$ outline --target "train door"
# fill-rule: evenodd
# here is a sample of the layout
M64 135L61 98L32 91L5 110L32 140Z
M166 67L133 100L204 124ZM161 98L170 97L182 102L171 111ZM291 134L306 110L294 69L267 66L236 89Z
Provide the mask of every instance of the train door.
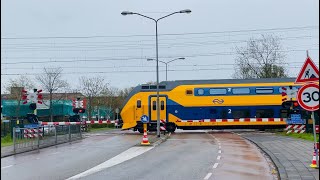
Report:
M136 121L140 121L140 119L143 114L143 108L141 99L137 99L135 106L135 119Z
M149 112L150 120L152 121L156 121L157 119L157 113L156 104L157 98L154 96L153 96L149 98L150 102L149 103ZM167 110L166 97L159 97L160 111L160 120L167 120Z

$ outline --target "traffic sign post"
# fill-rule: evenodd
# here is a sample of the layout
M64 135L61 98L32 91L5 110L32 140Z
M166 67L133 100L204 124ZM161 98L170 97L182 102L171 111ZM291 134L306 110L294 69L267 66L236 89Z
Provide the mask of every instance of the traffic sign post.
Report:
M302 87L299 89L297 97L299 105L304 109L312 112L311 118L313 122L314 145L314 149L316 157L316 163L316 167L319 167L319 161L318 163L319 158L318 153L319 149L315 147L317 143L316 132L315 120L314 111L317 111L319 108L319 84L313 84L312 82L319 81L319 70L317 66L314 63L309 56L307 50L307 58L298 75L296 79L295 83L309 83L311 82L311 84L306 84ZM314 167L315 165L312 164L309 166Z

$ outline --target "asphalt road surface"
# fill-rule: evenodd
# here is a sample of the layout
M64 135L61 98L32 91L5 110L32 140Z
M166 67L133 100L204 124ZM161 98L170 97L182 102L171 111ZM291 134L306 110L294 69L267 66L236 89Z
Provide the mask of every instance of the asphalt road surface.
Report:
M71 144L67 143L47 148L40 149L40 152L36 151L10 156L5 158L1 158L1 179L4 180L44 180L42 179L51 180L66 179L74 175L82 172L107 160L130 148L141 141L141 134L137 133L123 133L118 131L116 132L111 132L105 133L97 132L84 135L86 138L82 140L74 142Z
M101 133L92 134L84 140L78 142L73 144L67 144L57 147L48 148L38 153L37 152L18 155L2 159L2 170L1 177L4 179L65 179L106 180L133 180L137 179L142 180L194 180L233 179L246 180L255 179L264 180L275 179L275 174L273 174L268 162L261 152L253 145L248 141L233 133L220 131L178 131L170 135L169 139L158 146L141 147L135 145L141 141L141 135L134 133L125 134L119 133L111 133L107 134Z

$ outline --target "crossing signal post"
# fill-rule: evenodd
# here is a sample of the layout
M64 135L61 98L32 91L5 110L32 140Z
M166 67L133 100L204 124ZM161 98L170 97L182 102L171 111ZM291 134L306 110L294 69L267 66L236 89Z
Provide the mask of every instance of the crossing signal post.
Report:
M75 115L69 117L70 122L78 122L80 121L80 117L79 113L85 113L85 109L86 111L85 106L86 106L84 98L82 101L79 97L75 100L74 99L72 104L73 106L73 113L74 111Z

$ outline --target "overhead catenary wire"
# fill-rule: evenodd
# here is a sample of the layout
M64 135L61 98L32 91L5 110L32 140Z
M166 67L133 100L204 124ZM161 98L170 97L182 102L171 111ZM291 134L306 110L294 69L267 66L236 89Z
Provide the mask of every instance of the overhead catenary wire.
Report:
M143 70L145 71L137 70L133 71L133 70L131 71L106 71L82 72L80 73L91 74L102 74L119 73L154 73L154 71L152 70ZM181 72L198 71L209 71L226 70L233 70L236 68L207 68L205 69L194 69L176 70L172 69L167 71L177 72ZM42 73L1 73L1 75L7 76L14 75L39 75ZM79 72L63 72L60 74L79 74ZM289 68L302 68L299 66L293 66ZM161 72L165 72L165 70L158 70Z
M30 61L10 62L1 62L2 65L7 64L5 65L14 64L39 64L48 63L75 62L89 62L108 61L126 61L137 60L141 60L141 57L134 57L130 58L122 57L109 57L111 58L92 59L83 59L85 58L70 60L52 60L53 58L51 60L47 61ZM188 58L193 57L203 57L208 56L227 55L234 55L237 53L235 52L217 52L213 53L202 54L182 55L174 55L158 57L161 59L171 58L182 57ZM290 50L282 50L277 52L298 52L305 51L305 49L292 49ZM318 49L308 49L309 51L316 50L320 50ZM155 57L151 57L149 58L153 58Z
M178 33L158 34L158 36L174 36L193 35L212 34L231 33L248 32L267 31L287 30L298 29L302 29L317 28L320 26L301 26L299 27L292 27L276 28L256 29L239 30L221 31L201 32L180 33ZM150 35L118 35L108 36L104 35L94 36L47 36L27 37L1 37L1 39L9 40L10 38L11 40L18 39L81 39L100 38L114 38L125 37L123 38L132 37L141 37L146 36L146 37L150 36L154 37L154 34Z
M150 65L146 66L138 65L140 66L135 65L131 66L121 65L115 65L113 66L91 66L79 67L80 66L65 67L64 65L63 69L76 69L74 68L81 69L87 69L91 68L96 69L105 69L124 68L151 68L155 66ZM197 67L220 66L233 66L236 64L232 63L223 63L219 64L202 64L184 65L186 64L180 65L174 65L174 67ZM28 68L24 67L12 68L8 67L10 68L1 68L1 70L20 69L26 70L29 69L43 69L43 67L36 68L32 67ZM279 65L283 65L296 64L300 64L303 62L285 62L281 63L274 63L272 64ZM45 69L55 69L55 67L48 67ZM166 67L161 65L158 67ZM258 63L250 63L253 64L260 64Z

